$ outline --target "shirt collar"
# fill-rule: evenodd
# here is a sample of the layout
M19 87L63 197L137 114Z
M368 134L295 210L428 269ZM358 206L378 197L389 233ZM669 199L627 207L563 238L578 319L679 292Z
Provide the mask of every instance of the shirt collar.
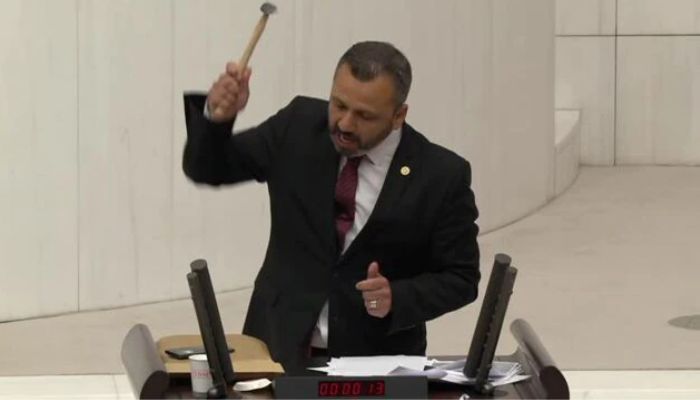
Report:
M375 146L367 151L364 155L369 161L378 166L388 166L391 162L400 142L402 134L402 130L400 126L399 128L392 130L387 137Z

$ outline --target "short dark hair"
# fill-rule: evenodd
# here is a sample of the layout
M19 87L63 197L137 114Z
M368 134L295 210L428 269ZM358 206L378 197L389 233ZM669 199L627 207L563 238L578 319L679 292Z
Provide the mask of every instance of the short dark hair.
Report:
M393 79L395 88L396 102L397 107L404 103L408 95L410 89L412 78L412 73L410 63L400 50L389 43L376 41L362 41L354 44L346 51L340 59L336 68L336 73L339 67L347 63L353 76L360 81L367 81L372 80L382 73L386 73Z

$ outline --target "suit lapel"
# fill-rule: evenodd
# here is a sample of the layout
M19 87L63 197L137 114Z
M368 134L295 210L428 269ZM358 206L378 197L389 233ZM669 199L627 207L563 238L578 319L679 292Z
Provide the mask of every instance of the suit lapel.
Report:
M307 187L304 191L305 203L311 206L306 209L307 215L318 234L319 240L324 249L332 249L333 255L337 250L334 201L338 167L340 157L333 146L330 136L326 128L313 142L306 154L307 167L304 180Z
M417 157L415 157L418 152L419 146L415 132L409 125L405 124L403 128L401 140L392 160L383 185L374 208L366 224L344 254L343 257L349 257L366 240L370 239L378 221L382 221L400 202L406 189L410 185L412 178L412 172L416 168Z

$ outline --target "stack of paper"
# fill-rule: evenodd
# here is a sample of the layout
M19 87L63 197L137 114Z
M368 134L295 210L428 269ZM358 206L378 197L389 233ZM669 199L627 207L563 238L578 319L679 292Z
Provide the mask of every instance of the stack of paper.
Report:
M450 361L429 360L422 356L400 356L345 357L339 358L332 358L326 367L310 368L312 370L323 372L333 376L374 376L397 375L424 376L431 380L438 380L465 385L475 384L475 380L467 378L463 373L465 359ZM527 379L529 376L522 374L522 369L519 363L495 361L489 373L488 382L495 386L499 386Z
M422 371L428 364L427 358L423 356L408 356L399 355L395 356L379 356L353 357L331 358L327 367L311 368L309 369L318 371L325 372L329 375L338 376L380 376L387 375L394 370L400 367L406 368L412 370Z
M499 386L524 380L529 378L529 375L524 375L520 364L513 362L504 362L494 361L488 375L488 382L495 386ZM467 378L463 373L463 369L466 361L465 359L454 361L447 361L431 360L434 369L445 372L445 375L439 380L455 383L467 385L475 383L474 379Z

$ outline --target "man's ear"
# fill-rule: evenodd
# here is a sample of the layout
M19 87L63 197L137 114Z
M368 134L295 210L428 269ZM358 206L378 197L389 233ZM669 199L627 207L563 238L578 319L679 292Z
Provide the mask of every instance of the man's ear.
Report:
M401 127L405 121L408 109L408 105L404 103L399 108L395 113L392 127L393 129L397 129Z

